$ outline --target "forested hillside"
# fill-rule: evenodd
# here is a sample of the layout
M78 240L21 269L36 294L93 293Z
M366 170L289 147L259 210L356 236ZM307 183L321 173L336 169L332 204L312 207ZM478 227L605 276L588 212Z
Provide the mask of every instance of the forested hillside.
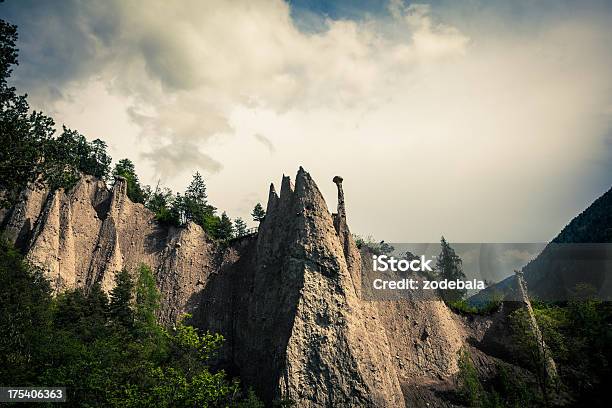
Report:
M115 287L108 297L96 284L88 291L82 288L67 291L53 298L49 283L40 270L29 265L16 250L4 241L0 241L0 301L3 306L0 311L0 349L4 362L0 367L0 384L7 386L35 386L57 384L67 387L67 406L154 407L232 406L237 407L262 407L252 392L245 396L237 379L231 379L222 371L211 371L207 363L224 340L219 334L199 333L197 329L180 322L174 328L164 328L156 323L155 313L159 305L159 296L151 270L145 265L140 266L137 279L133 280L127 270L117 274Z

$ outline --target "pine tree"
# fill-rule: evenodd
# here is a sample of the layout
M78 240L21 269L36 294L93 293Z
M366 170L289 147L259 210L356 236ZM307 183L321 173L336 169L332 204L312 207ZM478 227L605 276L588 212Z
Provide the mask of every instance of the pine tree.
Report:
M202 176L198 171L193 176L192 180L185 192L185 197L191 200L195 203L200 206L206 206L207 202L206 186Z
M441 251L436 264L436 268L439 279L447 279L448 281L463 280L465 279L465 275L462 270L462 261L460 257L456 255L454 250L442 236L441 238ZM442 298L448 303L456 302L462 299L466 295L466 290L453 289L441 290Z
M19 251L0 237L0 352L3 362L0 366L0 383L7 384L12 382L19 383L28 383L27 378L36 362L49 347L48 343L53 339L50 327L51 287L42 270L31 267L24 261Z
M168 219L174 224L178 226L184 225L187 221L186 212L186 201L184 197L178 192L174 197L170 206Z
M236 237L241 237L245 235L246 235L247 230L247 226L245 222L245 221L240 218L236 218L234 221L234 225L235 233Z
M100 283L95 283L88 292L87 297L87 301L88 305L87 310L87 319L92 330L95 335L100 336L105 331L107 318L109 310L109 300L107 294L102 289Z
M94 139L89 145L89 153L90 169L89 173L103 180L108 178L110 171L110 165L112 161L111 157L107 153L107 143L99 139Z
M257 203L254 208L252 214L253 220L257 222L261 222L264 218L266 214L265 211L260 203Z
M142 264L139 269L139 277L136 286L136 317L139 322L147 326L152 326L156 323L155 313L159 306L160 296L156 286L156 282L151 270L147 265Z
M216 208L208 204L205 183L200 173L196 171L190 184L184 194L182 203L185 219L190 220L203 227L206 232L215 235L219 223L219 219L215 214Z
M217 239L224 240L230 239L234 236L233 226L232 222L224 211L221 216L219 224L217 228Z
M127 328L131 328L133 326L134 318L134 314L131 303L134 284L132 279L127 270L124 269L115 276L115 286L111 292L110 296L109 313L112 320L117 323Z

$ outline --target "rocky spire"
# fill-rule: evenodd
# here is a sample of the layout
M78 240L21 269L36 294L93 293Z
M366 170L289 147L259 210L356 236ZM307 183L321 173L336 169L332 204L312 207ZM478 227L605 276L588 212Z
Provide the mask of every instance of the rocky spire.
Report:
M266 212L266 214L270 214L274 212L274 211L278 205L279 198L277 194L273 183L271 183L270 186L269 190L269 194Z
M124 177L120 176L115 176L115 181L112 189L113 199L114 204L120 204L124 200L127 195L127 181Z
M343 178L339 176L335 176L332 181L336 184L337 188L338 195L337 212L338 217L345 219L346 217L344 199L344 195L342 186Z
M522 271L515 270L516 287L518 299L523 305L527 313L528 324L537 344L539 354L543 363L547 380L553 382L558 378L557 368L550 351L544 340L533 311L528 294L525 280Z

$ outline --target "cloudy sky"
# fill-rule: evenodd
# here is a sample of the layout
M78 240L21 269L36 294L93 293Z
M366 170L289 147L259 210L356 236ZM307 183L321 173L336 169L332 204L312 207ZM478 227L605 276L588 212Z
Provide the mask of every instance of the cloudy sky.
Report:
M131 157L143 181L183 189L196 169L205 174L212 203L233 217L246 217L257 200L265 203L269 182L279 182L283 173L294 176L300 164L313 175L332 209L335 205L334 174L344 176L350 227L356 232L389 241L422 242L436 241L442 233L453 242L537 242L551 239L568 221L612 185L612 23L612 5L606 2L542 1L436 1L428 4L391 1L204 1L200 0L94 1L48 1L10 0L0 5L0 15L19 26L20 66L14 71L14 85L27 94L32 105L91 138L107 140L113 158Z

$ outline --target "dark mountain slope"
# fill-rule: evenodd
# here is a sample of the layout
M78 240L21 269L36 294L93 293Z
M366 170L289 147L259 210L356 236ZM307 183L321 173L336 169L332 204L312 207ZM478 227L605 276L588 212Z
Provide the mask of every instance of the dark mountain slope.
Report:
M546 247L538 257L526 265L522 270L531 296L552 301L568 300L580 287L587 285L603 300L612 300L612 266L607 260L612 259L612 234L612 187L571 221ZM470 298L471 303L482 303L494 296L508 296L513 292L514 278L511 276L489 287Z

